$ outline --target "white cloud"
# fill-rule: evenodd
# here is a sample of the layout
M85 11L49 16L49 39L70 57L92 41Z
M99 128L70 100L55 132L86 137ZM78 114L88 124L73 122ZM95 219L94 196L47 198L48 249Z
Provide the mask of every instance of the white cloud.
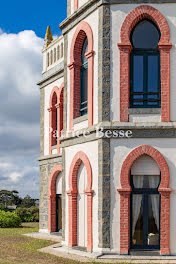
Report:
M39 89L35 83L41 79L42 63L42 53L43 39L36 36L35 32L28 30L20 32L17 34L9 34L0 29L0 81L1 85L0 108L1 113L0 118L0 174L1 188L14 189L18 189L23 195L28 194L38 197L38 189L39 175L36 160L39 155L39 108L40 104L39 99Z

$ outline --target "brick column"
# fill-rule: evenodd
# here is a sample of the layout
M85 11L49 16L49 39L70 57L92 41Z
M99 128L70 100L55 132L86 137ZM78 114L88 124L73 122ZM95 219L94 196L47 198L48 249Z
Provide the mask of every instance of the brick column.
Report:
M132 47L131 43L125 43L123 44L119 43L118 45L120 52L120 121L123 122L128 122L129 120L128 107L129 109L129 102L130 84L130 54Z
M85 191L85 193L87 196L87 251L90 251L91 252L93 248L93 235L92 228L93 228L92 226L93 222L92 224L93 214L92 209L93 195L93 191Z
M172 47L172 45L170 44L160 44L159 42L158 48L159 46L160 54L160 68L161 74L161 121L164 122L169 122L170 120L170 50Z
M118 189L118 191L120 194L120 254L125 254L126 256L129 252L130 246L130 230L129 226L130 220L130 198L131 188L126 188L128 189Z
M67 192L69 201L68 200L69 208L69 217L68 215L69 221L69 247L72 247L77 245L77 192L75 191L69 191Z
M161 218L160 231L160 254L163 255L170 255L170 197L171 189L169 188L159 188L159 191L161 195L161 213L160 220Z
M68 66L70 70L70 119L69 126L70 132L73 128L73 119L77 117L79 117L80 113L79 114L80 106L80 72L81 64L73 62L74 63L69 64Z
M86 56L88 60L88 126L94 125L93 124L93 91L94 71L93 73L94 65L94 52L92 51L87 53L86 52Z

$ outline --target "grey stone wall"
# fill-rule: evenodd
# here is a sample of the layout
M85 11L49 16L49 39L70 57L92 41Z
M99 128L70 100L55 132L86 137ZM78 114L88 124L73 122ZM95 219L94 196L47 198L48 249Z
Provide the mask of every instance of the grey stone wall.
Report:
M102 5L99 9L99 41L98 46L99 44L98 53L98 70L99 68L98 77L98 98L99 122L104 121L109 121L110 119L110 6L106 5L104 6Z
M98 213L99 243L99 247L102 248L110 248L110 202L111 204L110 195L110 140L108 139L99 139L98 142L98 167L99 171L98 180Z
M40 155L41 157L44 153L44 97L45 93L44 89L40 89Z
M99 122L106 121L110 121L110 7L107 5L103 6L103 5L99 7L99 40L98 47L99 45L98 54L98 112L99 112L98 116ZM98 147L99 149L98 165L99 169L98 184L98 215L99 237L99 248L110 248L110 139L99 139Z
M39 226L40 230L44 229L48 229L48 194L49 182L49 178L51 171L55 165L62 165L62 158L61 156L56 158L39 161L40 169L40 219Z

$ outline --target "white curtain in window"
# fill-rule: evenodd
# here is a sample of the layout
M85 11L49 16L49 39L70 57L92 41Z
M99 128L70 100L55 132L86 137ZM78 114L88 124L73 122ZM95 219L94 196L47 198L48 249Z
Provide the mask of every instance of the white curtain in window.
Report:
M155 221L156 227L157 225L158 232L159 230L159 195L150 195L151 199L152 207L153 214ZM149 184L150 188L156 188L156 187L158 183L158 177L156 176L150 176L149 179Z
M134 235L135 229L139 216L141 208L142 196L143 195L133 195L133 203L132 201L133 205L132 204L133 208L133 216L132 231L132 235ZM136 176L132 178L134 179L133 180L135 188L142 188L143 186L143 181L144 177L142 176Z

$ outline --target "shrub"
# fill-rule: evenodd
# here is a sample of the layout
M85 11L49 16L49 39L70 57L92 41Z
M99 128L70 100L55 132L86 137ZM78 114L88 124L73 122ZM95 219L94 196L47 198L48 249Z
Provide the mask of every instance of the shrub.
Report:
M6 212L2 210L0 210L0 228L12 228L19 227L21 226L21 222L22 222L19 216L14 212Z
M33 206L29 208L22 208L20 207L16 209L16 211L17 215L21 218L22 222L38 222L39 220L39 209L37 207Z

